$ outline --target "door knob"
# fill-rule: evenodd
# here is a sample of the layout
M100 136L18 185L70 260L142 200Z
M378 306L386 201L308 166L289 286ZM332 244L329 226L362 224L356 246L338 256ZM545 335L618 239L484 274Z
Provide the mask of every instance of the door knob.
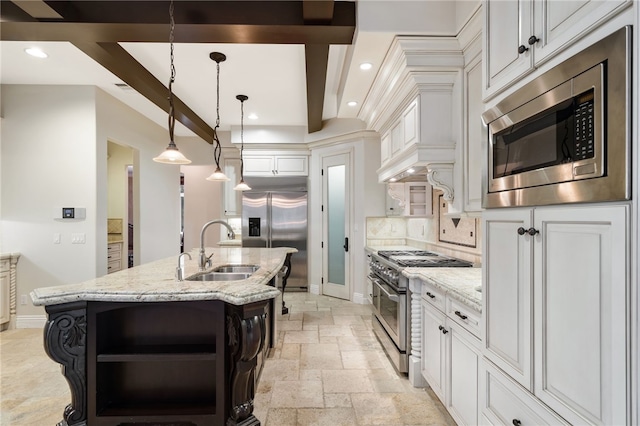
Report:
M348 252L349 250L349 241L348 237L345 237L345 240L343 248L344 248L345 252Z

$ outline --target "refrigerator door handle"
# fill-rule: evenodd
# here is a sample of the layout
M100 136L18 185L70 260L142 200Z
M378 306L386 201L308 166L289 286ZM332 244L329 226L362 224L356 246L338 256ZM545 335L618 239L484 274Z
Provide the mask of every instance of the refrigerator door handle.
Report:
M345 242L343 247L346 253L347 252L349 251L349 241L348 237L345 237Z

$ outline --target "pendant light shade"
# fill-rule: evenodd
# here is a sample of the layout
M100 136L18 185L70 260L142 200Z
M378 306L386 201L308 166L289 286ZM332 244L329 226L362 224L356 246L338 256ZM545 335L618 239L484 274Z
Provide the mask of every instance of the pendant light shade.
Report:
M252 189L244 182L243 171L243 149L244 145L243 140L243 132L244 110L243 106L244 102L249 98L245 95L237 95L236 97L241 103L241 143L240 158L241 162L240 173L240 182L234 188L234 190L239 191L244 191Z
M173 40L174 42L174 30L175 26L174 17L174 7L173 0L171 0L169 9L170 21L170 67L171 75L168 87L169 89L169 106L168 125L170 141L165 151L153 159L153 161L165 164L189 164L192 162L182 154L180 153L174 141L175 115L173 94L172 89L172 85L175 80L174 51Z
M216 170L205 180L222 182L231 180L222 172L220 166L220 158L222 149L220 143L217 133L220 124L219 103L220 62L226 61L226 56L219 52L211 52L209 56L212 60L216 62L217 77L216 84L216 124L213 130L214 158Z

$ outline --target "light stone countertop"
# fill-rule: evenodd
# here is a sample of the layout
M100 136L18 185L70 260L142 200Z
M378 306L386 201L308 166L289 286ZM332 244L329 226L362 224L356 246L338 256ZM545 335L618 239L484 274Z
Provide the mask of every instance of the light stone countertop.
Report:
M453 298L479 313L482 311L482 293L475 289L480 288L482 281L482 268L470 267L460 267L458 268L406 268L402 271L403 275L411 279L416 278L431 284Z
M242 240L240 239L235 239L231 240L227 239L228 240L222 240L217 243L221 247L241 247L242 245Z
M267 285L272 277L276 275L284 263L287 254L297 252L295 248L230 248L206 248L206 254L213 253L211 270L219 266L231 264L260 265L260 269L247 279L235 281L175 281L175 272L178 262L178 256L174 256L117 272L76 284L38 288L30 293L34 306L53 305L79 301L146 302L209 300L220 300L236 305L241 305L277 297L280 291ZM184 276L188 277L197 273L198 248L190 251L193 261L185 256Z

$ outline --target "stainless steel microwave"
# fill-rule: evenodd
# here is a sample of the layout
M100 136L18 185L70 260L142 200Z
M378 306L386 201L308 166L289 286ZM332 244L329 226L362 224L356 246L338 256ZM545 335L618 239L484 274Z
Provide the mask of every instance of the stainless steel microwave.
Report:
M488 157L485 171L483 204L485 208L624 200L630 198L630 148L631 126L630 111L631 27L625 27L548 71L508 96L482 115L488 130Z

